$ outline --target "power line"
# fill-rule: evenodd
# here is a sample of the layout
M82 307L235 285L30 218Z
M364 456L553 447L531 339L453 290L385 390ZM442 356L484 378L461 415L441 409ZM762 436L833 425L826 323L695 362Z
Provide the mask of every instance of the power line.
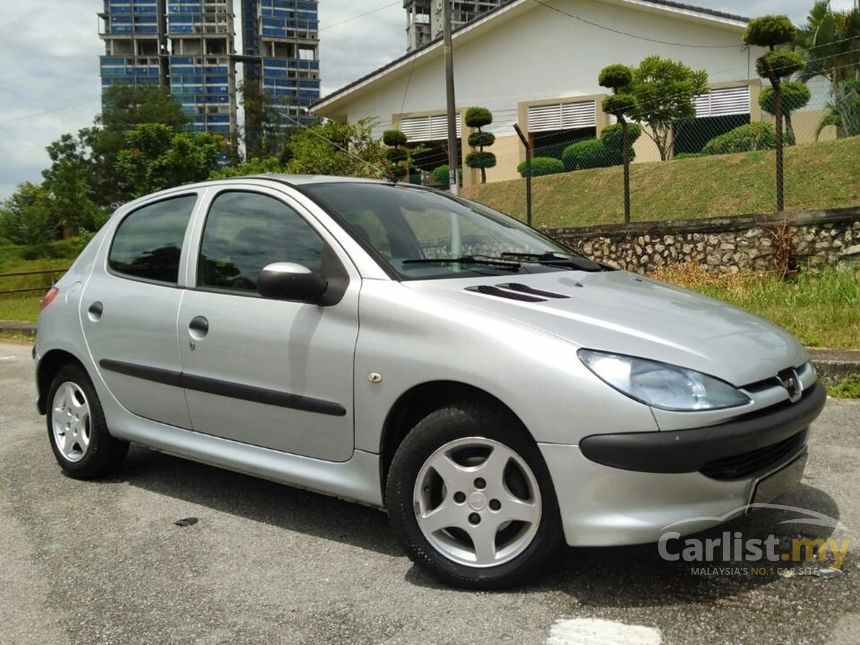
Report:
M319 28L318 31L323 31L337 27L372 14L396 5L401 4L401 0L397 0L392 2L353 16L332 24Z
M715 45L688 43L682 43L651 38L627 32L591 21L548 4L542 0L532 0L536 3L548 9L593 27L605 30L635 39L666 45L682 47L714 49L719 48L736 48L745 46L743 42L733 45Z

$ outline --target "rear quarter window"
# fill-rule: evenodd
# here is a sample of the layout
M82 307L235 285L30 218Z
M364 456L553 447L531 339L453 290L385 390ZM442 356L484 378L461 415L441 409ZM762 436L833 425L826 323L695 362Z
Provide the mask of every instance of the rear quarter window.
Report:
M169 199L145 206L133 212L122 221L115 232L108 259L109 268L115 273L137 279L175 285L178 281L179 266L184 238L197 199L196 194Z

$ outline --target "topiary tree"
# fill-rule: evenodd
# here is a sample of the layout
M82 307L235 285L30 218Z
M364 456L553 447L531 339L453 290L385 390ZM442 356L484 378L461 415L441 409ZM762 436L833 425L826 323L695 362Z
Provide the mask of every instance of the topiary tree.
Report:
M618 149L622 153L623 173L624 219L625 223L630 223L630 181L629 170L632 144L629 140L629 126L626 116L636 107L636 98L629 92L633 79L633 71L627 66L620 64L613 64L602 69L599 75L599 84L612 90L612 95L605 98L602 105L603 111L616 117L621 131L621 135Z
M782 81L803 69L805 62L804 58L799 52L780 50L776 48L793 42L797 36L797 30L786 15L767 15L751 20L745 30L743 38L746 44L761 47L767 47L768 51L756 60L756 69L760 77L770 80L772 91L773 112L775 119L776 151L776 205L778 213L784 211L783 146L783 90Z
M492 123L493 119L492 113L488 109L481 107L472 107L467 110L465 117L466 126L477 130L469 135L468 144L473 148L478 148L466 155L465 164L471 168L480 169L481 173L482 183L486 183L486 169L496 166L496 158L493 153L484 151L486 147L492 146L495 141L495 135L482 131L483 127Z
M392 181L397 181L409 175L409 167L411 159L410 152L406 147L408 140L407 136L401 131L397 129L384 130L382 139L384 144L388 147L385 153L386 158L389 163L388 173L389 177Z
M805 107L811 98L811 92L806 84L798 81L781 82L782 95L781 100L781 106L786 128L786 143L793 146L796 140L791 120L791 113ZM762 109L771 115L775 115L775 93L773 88L766 88L759 94L759 104Z

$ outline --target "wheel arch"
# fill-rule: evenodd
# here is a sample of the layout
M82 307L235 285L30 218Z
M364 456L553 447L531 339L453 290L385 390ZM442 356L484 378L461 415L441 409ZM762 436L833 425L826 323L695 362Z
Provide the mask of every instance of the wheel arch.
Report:
M37 369L37 389L38 393L37 406L40 414L46 414L47 408L47 394L54 377L60 369L66 365L73 364L78 366L86 372L88 372L83 364L79 359L69 352L61 349L53 349L46 353L40 360Z
M447 405L459 402L478 402L497 409L514 419L533 440L531 433L516 413L499 398L480 388L459 381L431 381L414 386L400 395L387 414L382 430L380 441L380 485L384 495L389 469L396 450L408 433L418 422L429 414Z

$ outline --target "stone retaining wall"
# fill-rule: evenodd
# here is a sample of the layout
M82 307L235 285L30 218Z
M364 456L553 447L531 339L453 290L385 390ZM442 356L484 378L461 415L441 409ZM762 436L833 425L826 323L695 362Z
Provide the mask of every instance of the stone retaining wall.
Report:
M644 273L659 267L680 262L692 262L704 265L713 273L763 271L776 269L789 253L793 261L811 267L856 262L860 262L860 207L854 208L787 214L782 216L762 215L634 223L627 225L606 225L576 228L543 229L545 233L593 259L606 262L626 269Z

